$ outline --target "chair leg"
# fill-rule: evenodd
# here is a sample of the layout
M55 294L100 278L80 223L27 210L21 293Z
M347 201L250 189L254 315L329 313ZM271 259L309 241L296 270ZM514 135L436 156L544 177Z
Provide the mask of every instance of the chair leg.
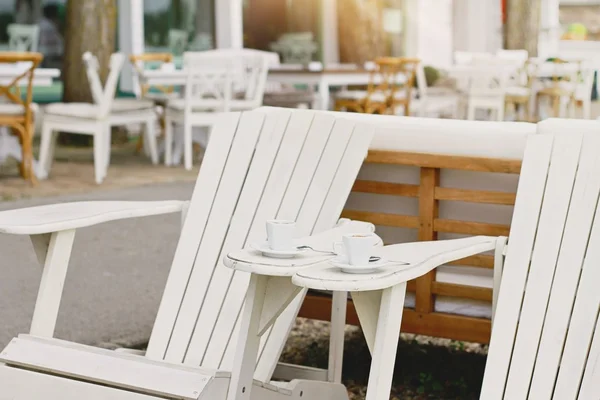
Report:
M184 123L184 162L186 170L192 170L192 159L193 155L192 148L192 125L188 123Z
M108 167L110 165L111 157L111 153L112 131L112 127L108 125L103 127L103 134L105 142L105 149L104 147L105 155L105 161L103 173L103 178L106 176Z
M94 166L95 180L97 184L101 184L103 182L105 175L105 167L107 159L107 150L105 150L106 145L105 130L103 126L96 127L94 134L94 141L93 145L94 157Z
M158 164L158 156L156 136L155 129L155 122L152 118L146 122L145 132L146 136L146 140L148 144L151 158L152 162L154 165Z
M502 102L496 109L496 117L497 121L504 121L505 113L505 109L504 102Z
M591 100L588 98L583 101L582 109L583 115L581 116L585 119L591 119Z
M467 119L470 120L475 120L475 114L476 108L474 105L470 104L468 106L468 110Z
M42 126L41 139L41 143L39 161L40 165L39 178L42 179L46 179L49 175L53 159L55 147L56 145L57 133L52 130L51 126L44 124Z
M164 128L165 136L164 144L165 150L165 166L171 166L173 162L172 158L173 144L173 122L167 115L165 118L165 130Z

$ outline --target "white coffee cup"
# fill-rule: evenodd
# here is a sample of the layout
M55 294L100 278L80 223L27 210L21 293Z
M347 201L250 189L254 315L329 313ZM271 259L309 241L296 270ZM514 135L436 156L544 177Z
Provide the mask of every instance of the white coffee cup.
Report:
M345 260L349 265L360 266L368 265L374 248L380 241L380 238L374 233L359 233L355 234L347 234L342 237L342 242L334 243L334 248L339 255L340 253L339 248L343 245L343 250L346 260Z
M295 232L295 221L285 220L270 220L266 222L267 238L269 246L272 250L281 251L286 251L294 249L294 245L293 241Z

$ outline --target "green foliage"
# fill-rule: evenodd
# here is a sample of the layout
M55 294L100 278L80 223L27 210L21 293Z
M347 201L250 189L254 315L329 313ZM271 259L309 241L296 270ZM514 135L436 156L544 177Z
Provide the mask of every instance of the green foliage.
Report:
M437 82L441 75L439 71L435 68L431 66L425 66L424 68L424 72L428 88L432 86ZM414 83L414 87L417 87L417 80L415 79Z

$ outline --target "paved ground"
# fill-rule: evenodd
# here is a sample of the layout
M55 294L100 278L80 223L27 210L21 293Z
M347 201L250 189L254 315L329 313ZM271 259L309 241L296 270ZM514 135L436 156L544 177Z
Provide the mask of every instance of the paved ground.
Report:
M175 214L107 223L78 231L63 296L56 332L57 337L87 344L108 344L107 342L131 345L142 343L147 339L152 327L179 235L180 216ZM0 234L0 349L15 335L28 331L41 275L41 269L35 257L28 237L19 237ZM179 182L58 197L50 197L10 202L0 202L0 210L50 203L88 199L109 200L146 200L189 199L193 188L193 182Z
M123 145L113 146L111 153L111 161L107 176L102 185L96 185L94 179L93 156L92 148L67 148L59 146L56 150L56 156L48 180L40 181L38 185L34 186L19 177L16 162L9 160L0 167L0 202L4 201L79 193L89 193L95 191L105 191L111 189L139 186L158 183L181 182L194 182L197 175L200 162L196 158L194 167L192 171L187 171L181 166L168 168L161 164L154 167L146 156L135 152L135 142Z

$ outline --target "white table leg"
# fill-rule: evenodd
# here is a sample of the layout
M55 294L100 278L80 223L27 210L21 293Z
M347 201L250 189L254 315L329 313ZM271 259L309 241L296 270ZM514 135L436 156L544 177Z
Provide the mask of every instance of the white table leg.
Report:
M329 361L328 368L328 382L341 383L344 345L347 301L348 292L334 292L332 302L332 311L330 327Z
M322 80L319 83L318 87L319 95L319 108L322 110L328 110L329 108L330 96L330 90L329 85L326 81Z
M366 400L388 400L390 395L401 322L407 283L403 283L381 291L361 292L353 292L352 294L362 327L372 355L372 360L367 389Z
M31 238L36 254L43 265L42 277L35 306L30 333L33 335L45 337L52 337L54 332L70 257L75 234L75 230L68 230L59 232L52 233L48 241L48 235L39 235L31 236Z
M290 277L275 277L252 274L241 317L240 328L227 400L250 400L253 380L261 337L302 289L292 284Z

